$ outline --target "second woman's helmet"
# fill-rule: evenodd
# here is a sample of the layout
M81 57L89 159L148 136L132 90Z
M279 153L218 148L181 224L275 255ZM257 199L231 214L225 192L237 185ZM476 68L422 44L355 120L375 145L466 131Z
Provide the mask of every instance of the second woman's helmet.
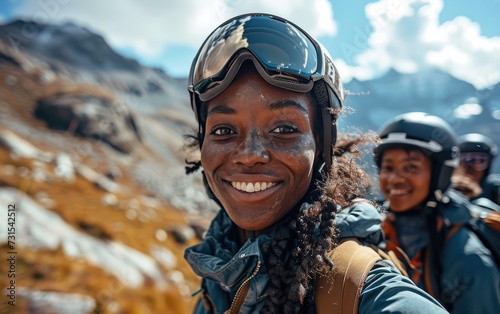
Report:
M412 112L400 115L388 121L381 129L379 133L380 138L380 142L374 149L374 158L379 170L381 163L382 155L385 150L391 148L399 148L416 149L421 151L432 160L432 172L429 196L434 196L438 201L451 184L450 177L458 164L459 150L457 146L455 133L451 126L444 120L436 116L421 112Z
M211 33L202 45L193 61L188 80L191 105L194 111L202 134L204 126L202 107L204 103L217 96L229 86L237 74L243 62L248 60L252 62L259 73L268 83L281 88L299 92L312 92L317 103L320 108L323 131L320 136L322 140L322 157L327 170L331 168L333 146L336 141L336 114L332 114L332 110L341 110L344 99L344 91L339 75L327 50L318 42L298 26L287 20L273 15L258 13L237 16L226 21Z

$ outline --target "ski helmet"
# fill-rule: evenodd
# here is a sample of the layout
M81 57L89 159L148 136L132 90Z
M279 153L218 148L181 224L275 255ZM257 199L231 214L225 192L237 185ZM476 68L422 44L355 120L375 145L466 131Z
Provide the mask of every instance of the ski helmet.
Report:
M328 172L331 167L332 157L337 133L336 122L337 114L332 114L343 107L345 93L337 70L328 51L317 41L294 23L278 16L260 13L253 13L233 17L222 24L210 34L200 48L193 61L188 80L188 90L190 94L191 105L198 122L200 135L204 133L204 124L202 110L205 102L215 97L226 89L232 82L244 61L250 60L264 80L270 84L285 89L298 92L311 92L320 108L323 131L320 135L321 139L322 158Z
M497 146L490 137L477 133L470 133L458 137L457 141L461 153L486 153L489 157L487 168L485 169L486 175L489 174L492 163L497 154L498 150Z
M381 129L379 133L381 141L374 149L374 158L378 168L380 169L383 153L386 149L393 148L401 148L416 149L421 151L432 160L432 169L430 189L430 194L439 200L450 185L450 179L452 174L458 163L459 151L457 146L455 132L447 122L436 116L421 112L411 112L397 116L386 123Z

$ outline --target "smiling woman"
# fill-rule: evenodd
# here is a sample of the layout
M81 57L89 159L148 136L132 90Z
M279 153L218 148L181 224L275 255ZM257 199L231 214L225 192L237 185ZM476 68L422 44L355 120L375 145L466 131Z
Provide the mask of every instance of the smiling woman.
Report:
M482 237L475 234L472 228L461 227L470 221L477 215L484 217L488 215L487 211L480 211L466 200L462 195L450 188L452 173L458 164L459 150L454 132L450 125L439 117L421 112L409 112L395 117L387 122L380 131L381 141L375 149L375 160L379 169L379 181L381 191L386 198L387 213L383 225L386 236L386 247L403 260L413 281L433 295L452 313L496 313L500 306L500 273L493 254L482 242Z
M341 295L341 291L331 291L316 278L323 275L330 280L332 272L337 266L330 259L329 255L345 237L358 237L361 242L377 244L381 241L380 215L370 203L358 199L368 187L368 177L348 155L365 137L337 142L336 120L344 101L344 93L330 55L321 45L295 25L281 18L264 14L250 14L232 18L215 30L205 41L193 63L189 77L191 103L199 124L198 133L192 137L194 146L201 150L201 164L208 193L221 207L202 242L186 250L185 257L195 272L202 277L202 294L195 313L316 313L317 308L326 308L333 313L342 313L334 295ZM439 313L444 311L433 299L400 274L390 262L379 260L370 268L357 303L352 306L361 313L387 312Z

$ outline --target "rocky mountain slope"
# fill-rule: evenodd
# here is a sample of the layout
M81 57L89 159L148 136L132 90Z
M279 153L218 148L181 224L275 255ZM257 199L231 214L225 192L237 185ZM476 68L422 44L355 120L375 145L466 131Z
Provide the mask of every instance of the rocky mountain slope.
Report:
M15 271L16 313L44 312L49 313L189 313L196 300L189 295L199 287L199 280L191 271L182 258L185 247L199 241L216 207L206 198L198 175L185 176L183 165L190 153L182 151L183 135L191 130L193 123L187 101L181 96L185 91L183 80L172 79L160 70L142 67L134 61L128 60L106 50L107 44L74 25L64 25L59 29L39 25L38 35L17 46L10 39L19 30L36 24L19 21L0 29L0 204L7 219L7 208L12 204L16 209L15 238L16 256ZM69 37L82 45L97 43L88 50L67 50L66 57L48 52L60 52L60 47L77 43L65 42ZM8 252L8 224L0 225L1 252ZM74 60L85 56L95 48L102 59L79 63ZM0 283L3 292L10 286L9 278L4 275ZM1 312L10 313L12 309L6 302L1 302ZM10 265L0 262L0 273L7 274Z

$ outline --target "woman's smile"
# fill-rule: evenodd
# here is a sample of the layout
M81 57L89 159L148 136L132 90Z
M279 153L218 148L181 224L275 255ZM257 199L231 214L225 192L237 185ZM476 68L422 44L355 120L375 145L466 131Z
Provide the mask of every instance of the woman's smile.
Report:
M231 182L231 185L236 189L240 191L243 191L247 193L254 193L267 190L268 189L276 185L276 183L268 182L254 182L256 183L250 182Z

